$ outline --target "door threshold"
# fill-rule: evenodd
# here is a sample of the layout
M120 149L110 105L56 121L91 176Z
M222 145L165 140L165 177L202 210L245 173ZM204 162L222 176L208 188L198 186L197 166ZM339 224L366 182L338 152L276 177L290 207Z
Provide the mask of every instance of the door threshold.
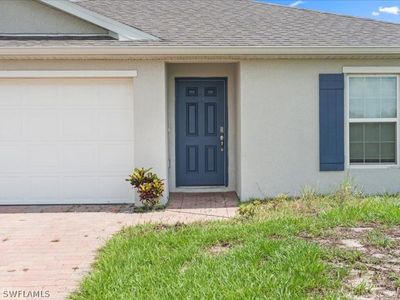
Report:
M186 186L184 187L175 187L177 188L171 190L171 192L180 192L189 193L194 192L192 193L201 192L235 192L235 189L230 188L232 187L220 186L194 186L192 187Z
M178 189L218 189L225 188L225 185L220 185L222 186L185 186L175 187Z

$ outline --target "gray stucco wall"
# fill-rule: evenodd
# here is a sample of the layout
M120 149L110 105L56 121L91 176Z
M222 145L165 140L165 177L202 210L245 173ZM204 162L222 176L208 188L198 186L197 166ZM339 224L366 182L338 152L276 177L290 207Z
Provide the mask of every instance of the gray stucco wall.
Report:
M400 60L273 60L241 61L240 72L241 87L239 108L240 114L240 171L241 195L242 201L254 197L272 196L281 193L287 193L293 195L299 194L304 186L312 186L322 192L329 192L335 189L347 174L353 179L355 183L367 193L400 192L400 169L396 167L381 169L374 168L362 169L348 169L344 172L319 172L319 86L318 77L320 73L341 73L343 66L400 66Z
M237 179L230 182L228 189L237 191L242 200L247 200L252 197L272 196L280 193L299 194L304 186L312 186L323 192L329 192L335 189L347 174L368 193L400 192L400 168L376 169L348 169L344 172L319 172L319 105L318 74L323 73L341 73L344 66L400 66L400 59L372 60L368 59L350 60L313 60L309 59L287 60L269 60L243 60L236 64L196 64L166 65L162 60L0 60L0 70L138 70L138 75L133 81L134 89L135 147L135 166L151 167L163 178L167 180L167 186L176 191L174 183L174 114L174 105L173 81L174 76L228 76L230 88L228 92L230 116L229 123L231 136L229 147L231 177ZM168 159L171 159L171 168L168 170Z
M61 33L68 34L107 34L108 31L95 25L58 10L32 0L0 0L0 33L34 33L39 34L48 33L57 34Z

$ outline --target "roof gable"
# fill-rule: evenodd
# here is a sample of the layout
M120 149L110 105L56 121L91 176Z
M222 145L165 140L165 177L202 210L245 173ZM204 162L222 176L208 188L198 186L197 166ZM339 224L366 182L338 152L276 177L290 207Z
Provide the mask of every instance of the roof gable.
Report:
M110 33L119 40L128 40L158 40L158 38L149 34L139 30L131 26L125 25L124 22L118 22L113 18L109 18L102 14L99 14L91 10L89 10L81 6L75 4L68 0L35 0L43 3L79 18L91 23L109 30Z
M21 38L49 38L72 37L84 39L90 39L94 38L103 39L108 39L113 38L119 40L156 40L156 38L138 30L90 11L71 2L62 0L0 0L0 38L4 39Z
M3 34L108 34L108 30L88 22L36 1L28 0L21 0L17 1L11 0L2 0L0 3L0 33Z

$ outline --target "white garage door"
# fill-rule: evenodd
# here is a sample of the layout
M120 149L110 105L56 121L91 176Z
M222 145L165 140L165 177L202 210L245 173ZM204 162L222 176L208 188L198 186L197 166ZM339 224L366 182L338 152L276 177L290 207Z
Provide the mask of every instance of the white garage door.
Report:
M111 203L132 202L132 195L128 184L124 180L133 168L133 90L132 79L111 78L77 79L0 79L0 204L48 204L83 203Z

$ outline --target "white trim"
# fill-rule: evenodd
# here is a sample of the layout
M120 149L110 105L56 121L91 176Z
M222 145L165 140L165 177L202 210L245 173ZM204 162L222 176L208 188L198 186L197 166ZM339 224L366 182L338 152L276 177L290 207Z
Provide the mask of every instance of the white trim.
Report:
M345 73L345 118L344 122L345 132L345 165L346 169L391 169L400 167L400 147L399 149L400 141L400 111L399 113L400 105L400 76L395 74L379 75L375 74L355 75ZM350 112L349 93L349 78L352 77L378 77L397 77L397 108L396 106L397 118L368 118L362 119L356 118L350 119L349 110ZM396 163L392 164L390 163L372 164L350 164L350 123L365 122L376 122L374 121L383 123L384 122L396 122Z
M118 39L122 41L131 40L159 40L158 38L152 35L146 33L130 26L123 24L112 19L99 14L84 8L71 2L67 0L37 0L40 2L53 7L82 19L106 29L117 34L118 34Z
M108 36L107 34L103 33L93 33L89 34L85 33L10 33L12 34L6 33L0 33L0 37L101 37Z
M257 46L245 47L237 47L233 46L229 47L203 46L164 46L160 45L148 46L140 46L132 45L130 46L66 46L60 47L56 46L4 47L0 47L0 55L73 55L77 54L82 55L335 55L395 55L400 57L400 47L261 47Z
M376 66L374 67L343 67L343 73L350 74L371 74L369 75L376 74L392 74L392 75L400 73L400 66Z
M400 165L396 164L348 164L347 167L347 169L398 169Z
M124 71L124 70L109 71L99 70L74 70L62 71L40 70L35 70L33 71L0 71L0 78L106 78L110 77L115 78L132 78L137 76L137 71L135 70Z
M384 122L391 123L396 122L399 120L396 118L351 118L349 117L350 124L351 123L386 123Z

